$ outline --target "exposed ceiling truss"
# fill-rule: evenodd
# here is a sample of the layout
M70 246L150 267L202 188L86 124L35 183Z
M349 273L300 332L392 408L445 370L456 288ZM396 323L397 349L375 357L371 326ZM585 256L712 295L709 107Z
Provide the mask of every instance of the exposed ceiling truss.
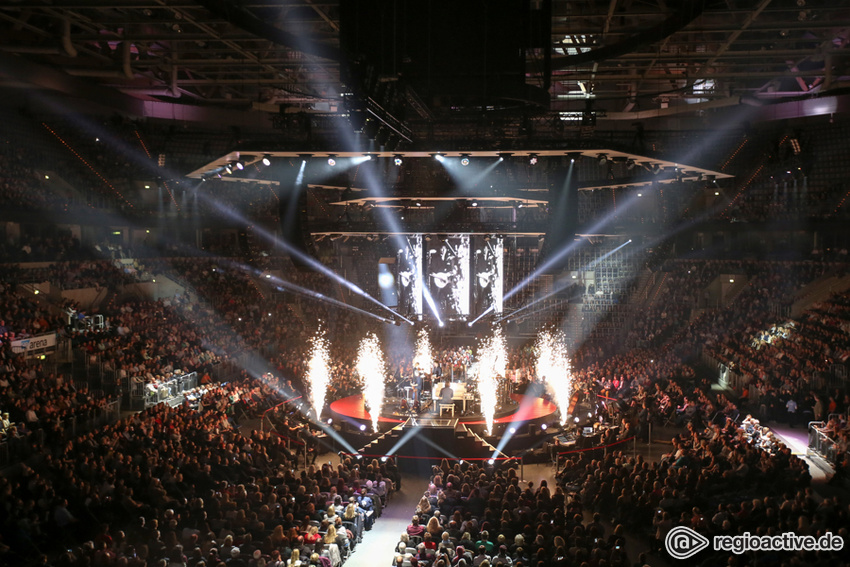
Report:
M596 112L601 120L608 114L674 108L687 113L694 104L743 96L767 99L819 95L844 86L850 73L850 7L846 0L551 0L551 44L549 49L533 49L526 54L526 83L549 89L551 115ZM340 58L340 1L309 0L247 0L241 3L205 0L11 0L0 5L0 58L22 58L34 66L61 72L137 98L244 109L274 110L281 107L309 112L343 112ZM410 122L434 124L432 109L412 93L408 101ZM4 75L0 64L0 79L9 85L15 78ZM253 18L266 33L244 23Z

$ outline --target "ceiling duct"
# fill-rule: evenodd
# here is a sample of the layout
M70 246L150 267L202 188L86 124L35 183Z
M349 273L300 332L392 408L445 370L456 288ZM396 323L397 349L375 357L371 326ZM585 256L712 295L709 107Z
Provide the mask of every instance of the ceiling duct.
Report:
M685 0L679 9L663 21L648 29L614 44L569 56L552 58L552 70L560 70L619 57L635 51L642 47L658 42L670 36L684 28L701 15L705 8L705 0Z
M198 3L215 15L248 32L276 44L286 46L306 54L337 62L340 57L339 49L322 43L318 40L310 37L305 34L295 34L288 32L269 24L247 9L225 0L198 0Z

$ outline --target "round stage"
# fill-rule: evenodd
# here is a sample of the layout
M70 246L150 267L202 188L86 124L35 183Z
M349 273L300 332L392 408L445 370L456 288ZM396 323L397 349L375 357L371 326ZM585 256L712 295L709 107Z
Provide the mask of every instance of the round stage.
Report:
M497 412L493 423L499 424L520 423L546 418L557 412L557 406L552 402L543 398L516 394L510 394L511 399L516 403ZM339 416L367 424L371 423L372 417L365 407L365 401L363 395L354 395L332 402L329 406L330 410ZM437 417L434 412L423 411L418 414L401 414L397 411L392 411L398 406L385 406L384 411L379 418L379 423L398 424L403 423L410 417ZM455 416L459 425L484 425L485 421L482 415L461 415L459 411Z

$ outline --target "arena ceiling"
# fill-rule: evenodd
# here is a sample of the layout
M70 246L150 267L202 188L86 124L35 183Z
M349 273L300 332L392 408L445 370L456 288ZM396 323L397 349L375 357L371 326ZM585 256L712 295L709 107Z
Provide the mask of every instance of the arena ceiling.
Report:
M464 115L593 125L597 119L633 119L687 113L745 103L758 104L838 92L847 85L850 12L847 0L536 0L527 2L469 3L417 0L404 3L344 0L8 0L0 6L0 77L6 86L28 84L69 92L83 83L138 99L264 112L300 112L334 115L363 111L403 138L425 136ZM521 54L521 60L493 65L500 52ZM405 6L405 14L386 14L387 6ZM433 61L447 53L457 53L457 61ZM477 93L468 87L479 83L485 86ZM514 25L517 34L503 33Z

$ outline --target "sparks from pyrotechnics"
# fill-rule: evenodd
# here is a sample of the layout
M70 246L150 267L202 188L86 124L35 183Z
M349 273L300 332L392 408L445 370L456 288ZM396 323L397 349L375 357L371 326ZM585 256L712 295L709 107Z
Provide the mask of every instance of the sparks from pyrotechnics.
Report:
M560 331L556 332L545 330L538 335L535 347L537 359L536 364L536 371L538 379L545 379L546 387L551 390L560 412L562 426L566 423L572 388L572 382L571 367L565 344L565 335Z
M507 351L505 338L500 327L494 327L492 336L480 340L478 350L478 363L477 378L481 409L484 416L488 435L492 435L495 411L497 404L497 396L498 386L497 377L505 375L507 364Z
M413 360L414 368L417 364L422 372L430 374L433 368L433 361L431 344L428 332L428 330L423 328L419 330L417 336L416 351Z
M386 364L379 340L374 333L370 333L360 342L356 364L356 370L362 381L364 399L372 420L373 431L378 432L378 421L383 403L386 375Z
M315 335L311 339L311 348L307 373L307 382L310 388L310 397L317 419L320 418L324 405L326 392L331 379L330 358L328 344L324 329L320 326Z

